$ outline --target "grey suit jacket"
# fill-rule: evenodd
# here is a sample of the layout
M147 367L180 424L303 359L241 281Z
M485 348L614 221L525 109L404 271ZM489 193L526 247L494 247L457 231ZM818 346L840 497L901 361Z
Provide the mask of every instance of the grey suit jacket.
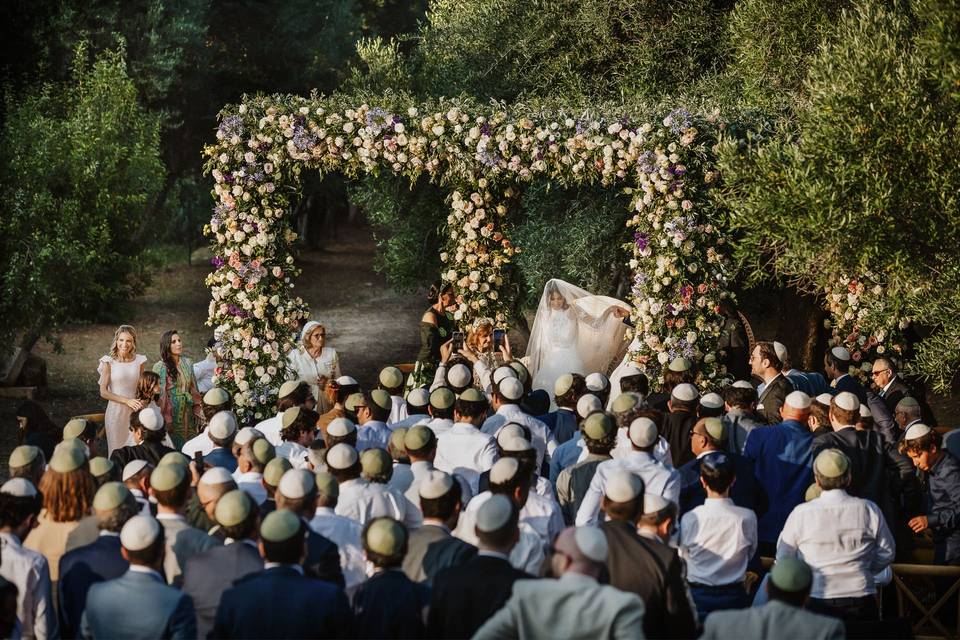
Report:
M263 569L263 562L256 547L246 542L240 541L223 546L215 546L202 553L192 556L186 561L183 574L183 592L192 598L196 614L198 638L205 638L213 628L219 603L223 592L232 587L235 581L247 575L259 572Z
M727 640L731 638L746 640L774 638L786 640L790 639L805 640L842 640L845 636L844 626L841 620L820 615L774 600L761 606L738 610L715 611L706 618L704 630L700 640Z
M183 569L188 559L222 543L206 533L187 524L186 520L160 517L159 522L164 529L165 539L165 547L164 570L168 583L179 587L182 583L182 575Z
M404 559L402 567L407 577L416 582L428 582L442 569L461 564L476 555L477 550L474 546L454 537L442 528L431 524L427 524L412 531L409 536L407 553Z
M129 571L119 578L93 585L88 593L86 607L82 620L83 638L153 638L191 639L197 638L194 611L190 597L162 583L157 575Z

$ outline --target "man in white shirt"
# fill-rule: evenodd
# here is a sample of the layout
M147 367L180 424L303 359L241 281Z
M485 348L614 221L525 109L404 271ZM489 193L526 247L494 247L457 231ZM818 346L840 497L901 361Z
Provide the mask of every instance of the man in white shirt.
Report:
M22 546L22 542L30 531L37 526L42 503L41 497L32 483L24 478L10 479L0 487L0 527L0 576L17 586L17 616L20 622L20 633L22 638L36 638L44 640L58 637L58 624L52 598L52 589L47 560L43 555Z
M388 485L393 469L392 460L387 452L383 449L376 448L363 451L360 457L362 475L368 482L366 489L366 509L360 513L359 523L363 525L375 518L386 516L404 523L408 529L418 528L422 523L422 517L418 505L407 499L402 492Z
M329 449L327 453L327 465L330 472L337 480L339 489L338 501L335 510L336 514L350 519L360 524L363 514L367 508L367 495L366 490L368 483L361 475L361 467L358 452L352 447L344 443L340 443Z
M281 444L276 447L275 452L277 456L286 458L295 469L306 468L308 452L307 447L313 442L316 431L316 422L318 415L312 410L304 409L299 406L294 406L284 411L281 417Z
M391 432L386 422L393 406L391 396L385 391L381 389L376 389L362 396L362 402L358 398L355 402L357 416L359 425L357 450L361 451L372 448L387 448Z
M327 473L316 473L317 495L315 513L309 525L312 530L336 543L339 551L346 590L366 580L365 565L361 540L362 528L359 523L349 518L336 514L335 510L337 506L339 495L339 486L335 477Z
M874 577L888 567L895 555L894 539L880 510L874 502L849 496L845 489L849 484L851 473L849 458L838 449L825 449L814 460L814 474L817 485L822 491L820 497L798 506L789 515L777 544L776 559L799 557L809 564L814 574L809 607L813 611L847 620L869 621L879 619Z
M425 388L417 388L410 391L407 395L406 399L407 417L390 424L391 428L395 430L399 428L409 428L418 424L424 424L430 421L431 417L429 413L430 397L430 392Z
M454 416L455 422L451 429L438 437L437 450L434 464L436 468L451 474L462 475L470 484L472 494L477 494L480 474L492 467L497 458L496 442L493 436L484 433L479 430L488 409L487 398L476 388L469 388L462 393L454 404Z
M261 505L267 500L267 492L262 483L264 467L276 456L274 447L264 438L257 438L242 445L237 468L239 475L235 477L239 489L243 490L253 499L256 504Z
M208 351L206 357L201 361L194 363L193 368L199 393L204 394L214 387L212 378L213 378L217 365L217 361L213 349L216 343L216 339L212 338L207 343Z
M431 391L428 409L430 420L426 423L433 432L438 437L452 428L453 424L454 408L456 397L453 391L449 387L441 386Z
M121 477L123 484L128 488L140 507L140 515L152 516L156 508L148 499L149 485L149 479L154 467L145 460L133 460L124 466Z
M313 409L316 404L308 384L298 380L290 380L283 383L278 391L277 410L277 415L262 421L255 425L255 429L262 433L267 440L276 447L282 445L281 432L283 428L282 419L283 412L294 406L300 406L304 408Z
M208 423L215 414L221 411L227 411L231 410L230 396L223 388L210 388L203 392L202 403L205 418ZM181 449L182 453L192 459L198 450L204 456L212 451L215 446L209 435L207 426L199 434L185 443Z
M389 415L385 421L387 425L393 426L398 422L407 418L408 412L406 403L402 395L404 384L404 377L402 372L395 366L387 366L380 371L378 378L380 389L386 391L389 395L391 399L391 405Z
M543 422L524 413L518 404L524 395L524 388L512 368L505 366L494 371L494 382L492 390L492 406L496 413L484 421L480 431L494 437L504 424L512 422L526 426L530 431L533 445L537 452L537 470L541 468L545 458L549 459L557 446L557 441ZM499 373L500 380L496 381Z
M729 495L735 476L735 462L724 452L712 452L700 458L700 481L706 493L705 503L682 516L680 528L680 554L687 564L687 579L701 621L713 611L749 607L743 583L747 566L757 547L757 521L754 512L735 505Z
M644 481L645 493L661 495L679 506L680 484L680 474L676 469L668 468L654 458L653 453L660 438L655 422L645 417L635 418L629 427L628 434L634 450L628 456L599 463L576 517L577 526L597 523L606 481L614 471L622 469L635 473Z
M437 437L427 425L416 425L407 431L404 437L404 445L410 460L411 481L404 494L414 505L420 501L419 486L430 473L435 470L434 463L437 445ZM453 475L461 487L460 499L464 507L473 496L469 483L462 476Z

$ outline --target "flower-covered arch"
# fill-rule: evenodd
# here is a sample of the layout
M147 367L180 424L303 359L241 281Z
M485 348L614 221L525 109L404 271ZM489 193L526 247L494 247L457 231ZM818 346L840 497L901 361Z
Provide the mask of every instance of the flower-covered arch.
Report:
M631 212L624 244L634 276L630 295L636 334L629 351L655 381L666 363L680 355L699 362L703 387L717 387L726 374L717 348L725 321L720 304L731 296L726 240L709 193L720 177L713 164L713 148L726 126L716 113L695 115L679 109L656 117L640 114L578 114L541 110L526 105L481 105L465 100L444 100L415 105L397 96L386 96L376 105L356 104L348 97L259 96L222 111L216 142L205 147L206 169L214 178L215 211L206 231L212 239L215 270L206 278L212 294L208 323L215 328L219 366L215 382L232 393L239 415L246 420L268 416L280 381L288 376L285 355L294 345L296 327L309 311L292 290L297 270L291 252L295 237L286 215L299 190L302 171L338 172L349 177L390 172L415 180L424 175L450 189L450 213L447 219L442 278L454 284L457 297L456 319L463 326L479 316L491 316L504 325L512 312L510 263L519 250L509 239L511 206L529 181L544 179L567 185L598 183L625 192Z

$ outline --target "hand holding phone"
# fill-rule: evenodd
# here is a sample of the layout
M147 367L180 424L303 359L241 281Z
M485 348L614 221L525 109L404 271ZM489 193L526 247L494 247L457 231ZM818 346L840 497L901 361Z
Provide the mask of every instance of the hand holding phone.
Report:
M503 346L506 333L506 329L495 329L493 332L493 347L494 351L498 351Z

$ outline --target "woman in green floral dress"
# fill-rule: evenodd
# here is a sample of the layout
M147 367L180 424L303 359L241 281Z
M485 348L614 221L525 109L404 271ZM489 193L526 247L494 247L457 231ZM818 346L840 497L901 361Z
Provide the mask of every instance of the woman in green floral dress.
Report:
M153 367L153 371L160 376L161 399L160 406L167 430L173 441L175 448L179 449L188 440L197 435L202 419L201 397L198 391L191 359L182 356L182 341L176 329L164 333L161 338L161 359Z

